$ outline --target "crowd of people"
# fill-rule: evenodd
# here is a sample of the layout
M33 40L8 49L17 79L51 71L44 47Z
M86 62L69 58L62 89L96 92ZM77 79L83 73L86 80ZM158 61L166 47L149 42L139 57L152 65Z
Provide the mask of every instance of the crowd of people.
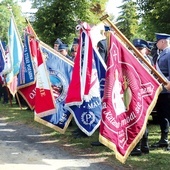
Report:
M54 49L60 53L64 56L72 61L74 61L75 58L77 53L78 48L79 40L78 38L74 38L71 48L70 53L69 55L69 48L68 50L69 46L67 44L63 43L61 39L60 38L56 38L58 39L54 42Z

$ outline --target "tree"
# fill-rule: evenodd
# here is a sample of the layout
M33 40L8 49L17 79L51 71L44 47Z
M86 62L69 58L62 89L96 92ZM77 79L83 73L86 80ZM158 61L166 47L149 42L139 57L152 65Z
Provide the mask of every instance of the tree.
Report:
M146 34L148 38L154 40L155 36L155 33L158 32L166 33L170 34L170 17L169 19L170 10L169 5L170 7L170 1L168 0L146 0L148 1L142 0L137 0L137 3L140 8L140 14L143 19L142 20L143 25L145 25L145 27L144 29Z
M132 0L123 0L124 4L119 7L120 8L123 10L121 11L119 17L117 18L117 22L116 24L117 26L124 35L130 40L131 40L137 35L138 35L139 24L138 20L137 9L136 3Z
M25 21L21 14L21 10L19 6L18 7L17 3L13 2L13 0L3 0L2 2L1 0L0 7L0 19L1 17L0 24L0 36L1 40L7 42L7 34L8 36L7 32L9 27L9 22L11 15L11 11L10 13L9 7L10 7L14 16L17 26L18 30L21 32L22 32L25 25L24 22Z
M90 24L94 24L98 22L99 22L99 17L101 16L104 11L105 7L105 2L108 0L90 0L92 1L86 0L55 0L51 1L47 0L43 1L41 0L41 4L40 2L35 0L34 3L34 8L37 4L38 10L35 15L35 21L33 24L33 26L38 35L39 38L48 44L52 46L54 42L58 37L62 39L65 43L69 44L73 42L73 37L78 35L77 34L75 28L79 21L84 21ZM42 2L43 6L41 5ZM102 4L104 5L99 5Z

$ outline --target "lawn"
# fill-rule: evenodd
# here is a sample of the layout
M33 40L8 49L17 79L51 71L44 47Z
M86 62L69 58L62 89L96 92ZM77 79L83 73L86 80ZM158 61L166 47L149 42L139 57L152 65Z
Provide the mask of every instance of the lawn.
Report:
M114 167L114 170L129 170L133 169L142 170L169 170L170 154L170 152L166 151L164 151L164 148L159 149L155 150L151 150L149 154L146 154L138 157L136 156L129 156L125 164L120 163L119 161L115 159L114 152L104 146L92 147L90 143L98 140L98 129L91 137L76 139L72 136L72 131L76 129L76 126L74 120L72 126L69 126L65 134L61 134L41 124L34 121L34 115L33 111L30 111L26 110L26 106L21 109L17 104L16 106L15 101L12 105L8 104L4 105L0 103L0 118L4 118L8 121L19 124L25 124L32 127L40 129L42 131L50 134L50 138L54 138L58 140L59 145L64 147L69 150L75 154L76 154L80 153L88 156L92 158L92 157L96 158L97 157L102 159L106 162L110 164ZM150 116L148 125L149 133L149 144L151 144L159 140L160 134L160 130L159 125L152 124L151 118Z

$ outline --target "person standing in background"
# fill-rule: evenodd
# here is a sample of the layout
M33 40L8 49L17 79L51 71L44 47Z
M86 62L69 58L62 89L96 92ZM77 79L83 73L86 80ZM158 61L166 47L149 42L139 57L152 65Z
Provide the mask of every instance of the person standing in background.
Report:
M58 50L58 48L60 44L64 44L63 43L58 37L57 39L54 43L54 47L53 47L57 52Z
M170 147L168 147L169 143L168 138L169 129L170 125L169 126L170 120L170 91L166 91L168 90L164 87L163 86L163 91L159 94L157 102L157 110L159 121L161 132L161 136L159 141L151 145L152 148L155 149L153 148L167 147L167 150L170 150ZM157 41L156 45L159 50L161 51L156 61L156 68L159 73L169 81L170 81L170 35L168 34L160 33L156 33L156 37Z
M136 146L132 151L130 155L133 156L139 156L143 154L141 153L148 154L149 152L148 136L148 129L147 126L141 140L138 142ZM152 66L153 64L152 58L148 55L150 54L150 50L148 42L142 39L134 39L133 42L133 44L143 56L148 62L148 64L149 62Z

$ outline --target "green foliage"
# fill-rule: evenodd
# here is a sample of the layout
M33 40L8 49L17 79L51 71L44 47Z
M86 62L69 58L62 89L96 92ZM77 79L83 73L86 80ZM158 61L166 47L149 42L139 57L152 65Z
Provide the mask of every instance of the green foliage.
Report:
M16 3L11 0L3 0L2 2L1 0L0 7L0 31L1 29L0 34L0 36L1 40L7 42L7 33L9 26L9 22L11 15L11 11L12 11L13 14L17 25L18 30L21 32L23 31L24 23L24 19L21 14L21 10L19 6L16 4L18 3ZM8 8L11 8L11 10L10 9Z
M50 45L53 46L54 41L58 38L61 38L65 43L70 44L72 43L74 37L77 36L78 32L76 32L75 28L80 20L81 21L85 22L84 21L90 24L94 24L100 21L99 20L99 19L104 11L105 7L104 3L108 0L91 0L93 1L85 0L64 0L62 1L58 0L54 0L49 2L47 1L41 1L43 5L42 7L38 1L34 1L34 5L36 5L37 3L38 10L35 16L35 21L33 24L33 26L38 35L41 40Z
M168 0L160 0L162 1L156 0L146 0L148 1L141 0L137 0L137 2L140 8L140 14L142 18L142 24L144 27L144 34L146 34L147 38L150 39L154 40L155 38L155 32L159 32L166 33L170 34L170 17L169 19L170 10L169 5L170 7L170 1Z
M130 40L132 40L137 34L137 32L139 28L138 21L137 8L136 3L131 0L124 0L124 4L118 8L121 8L122 9L121 13L117 20L117 24L116 24L117 26L124 35Z

